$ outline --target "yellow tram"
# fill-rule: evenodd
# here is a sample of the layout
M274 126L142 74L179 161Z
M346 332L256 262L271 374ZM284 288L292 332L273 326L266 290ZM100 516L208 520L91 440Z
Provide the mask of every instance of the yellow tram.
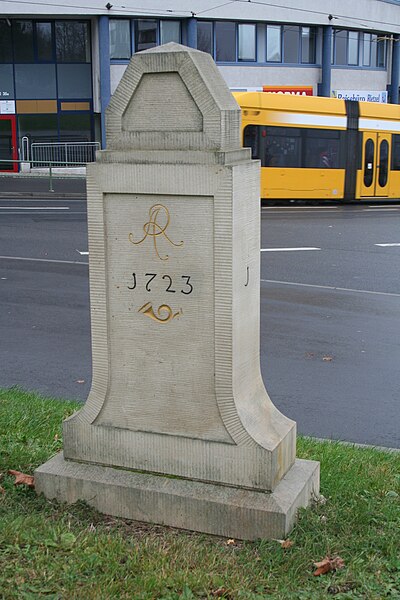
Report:
M261 198L269 200L285 199L349 201L400 199L400 105L395 105L341 100L330 98L285 95L260 92L233 93L242 110L242 127L243 145L251 148L253 158L261 160Z

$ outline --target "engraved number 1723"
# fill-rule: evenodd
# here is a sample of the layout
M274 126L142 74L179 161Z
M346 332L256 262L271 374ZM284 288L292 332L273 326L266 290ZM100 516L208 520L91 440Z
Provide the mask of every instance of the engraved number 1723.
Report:
M185 283L181 283L182 287L179 291L184 295L188 295L192 293L193 287L190 281L191 276L183 275L179 278ZM153 273L145 273L144 277L146 278L145 288L147 292L151 292L152 290L151 286L153 282L160 275ZM169 275L162 275L161 278L165 282L167 286L165 290L166 292L175 293L179 290L175 289L173 289L175 286L172 279ZM138 278L135 272L131 274L133 280L130 285L126 286L131 290L134 290L137 286L138 282Z

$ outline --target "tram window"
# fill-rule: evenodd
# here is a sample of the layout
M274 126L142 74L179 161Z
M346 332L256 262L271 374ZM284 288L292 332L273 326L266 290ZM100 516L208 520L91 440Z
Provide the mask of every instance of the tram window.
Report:
M328 168L333 169L342 168L340 157L341 153L340 151L342 131L310 129L304 130L304 168Z
M247 125L244 130L244 146L251 148L252 159L260 159L259 152L259 133L260 127L255 125Z
M394 134L392 140L392 162L391 166L392 170L400 170L400 135L398 134Z
M301 168L301 130L297 128L271 127L265 127L266 135L263 139L264 143L261 142L261 162L262 166L269 167L294 168Z
M378 181L380 187L385 187L387 183L388 175L388 168L389 150L389 146L388 141L385 139L381 141L379 149L379 176Z
M372 185L374 172L374 156L375 148L374 141L369 138L365 144L364 167L364 185L369 188Z

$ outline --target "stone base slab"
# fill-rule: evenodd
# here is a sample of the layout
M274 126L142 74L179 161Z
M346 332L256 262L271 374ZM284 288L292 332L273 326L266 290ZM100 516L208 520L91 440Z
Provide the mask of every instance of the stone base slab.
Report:
M35 485L37 493L42 493L48 498L71 504L81 499L102 513L134 520L164 525L238 539L254 540L260 538L284 538L294 524L299 507L306 507L319 491L319 462L296 459L293 466L272 493L149 474L69 461L60 453L38 468L35 473Z

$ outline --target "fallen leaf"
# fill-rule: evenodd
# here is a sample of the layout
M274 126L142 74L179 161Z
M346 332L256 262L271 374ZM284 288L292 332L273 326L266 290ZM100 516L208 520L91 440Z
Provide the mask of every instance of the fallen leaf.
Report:
M281 540L281 548L286 549L288 549L292 547L293 546L293 542L291 540L287 539L288 540Z
M212 597L215 597L228 598L228 590L225 588L221 587L211 592Z
M77 380L76 383L81 384L85 383L85 380L81 379L79 380Z
M59 437L58 434L55 434L54 439L54 441L58 441Z
M14 485L26 485L33 488L34 486L34 477L15 470L8 470L8 473L15 476L15 480Z
M228 539L226 543L226 545L234 545L235 543L235 539Z
M5 493L5 489L1 486L0 487L0 493L3 494Z
M323 361L328 362L333 360L333 357L331 356L324 356L322 359Z
M317 567L316 571L312 575L317 576L339 569L344 568L344 562L342 558L338 556L332 558L327 556L322 561L318 562L314 562L315 567Z

